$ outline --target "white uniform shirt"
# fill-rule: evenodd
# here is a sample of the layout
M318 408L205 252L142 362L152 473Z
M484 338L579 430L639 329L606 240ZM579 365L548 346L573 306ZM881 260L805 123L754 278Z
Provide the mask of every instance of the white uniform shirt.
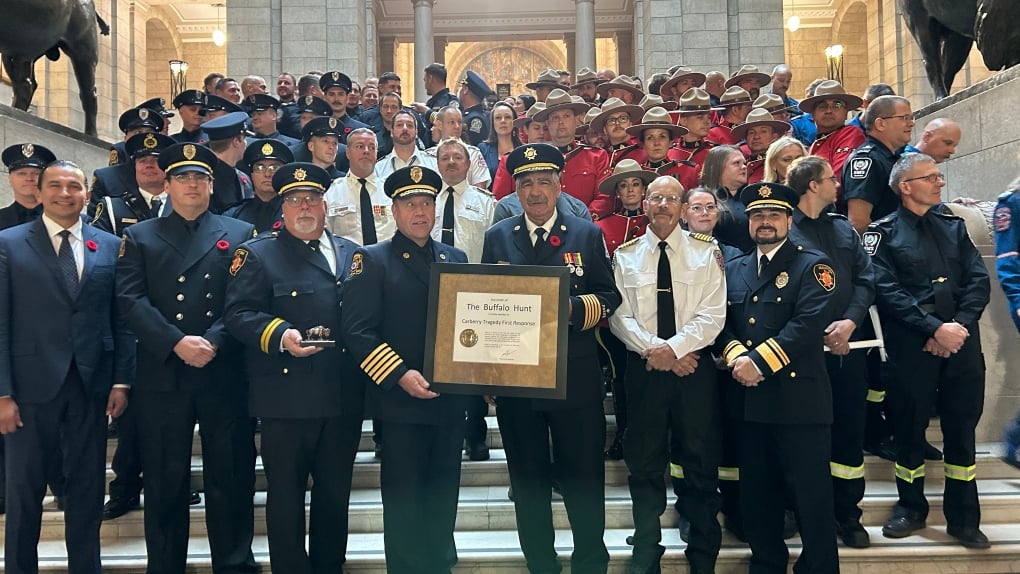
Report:
M489 189L491 182L491 176L483 156L478 148L469 144L465 143L464 144L468 151L470 165L467 177L467 180L470 185L483 189ZM437 163L437 145L425 150L425 153L432 158L433 163Z
M436 158L427 154L421 150L416 149L406 163L398 157L395 150L377 162L375 168L375 177L380 186L384 184L386 178L396 170L404 167L416 165L427 167L438 173Z
M350 171L347 176L335 179L325 194L326 206L326 228L335 235L346 238L360 245L365 245L361 228L360 185L357 176ZM392 201L383 193L382 182L373 175L367 178L366 185L372 203L377 240L380 242L391 238L396 230L396 225L391 213Z
M495 209L495 200L491 193L469 185L466 180L453 186L454 208L454 246L464 251L470 263L480 263L485 231L491 226ZM435 241L442 241L443 218L448 194L448 187L446 183L436 198L436 220L431 235Z
M692 238L678 226L666 239L671 275L675 317L676 334L665 342L671 347L678 358L711 345L723 328L726 311L726 292L725 273L721 266L722 256L715 244ZM614 274L617 286L622 295L622 303L609 319L610 329L632 352L639 352L664 342L657 334L657 282L660 239L649 229L647 233L633 242L625 244L616 250Z

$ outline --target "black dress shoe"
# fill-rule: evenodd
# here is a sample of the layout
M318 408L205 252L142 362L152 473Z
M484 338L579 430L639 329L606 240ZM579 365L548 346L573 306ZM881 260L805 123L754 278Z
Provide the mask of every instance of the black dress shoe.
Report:
M906 516L894 517L887 522L883 527L882 531L884 536L888 538L904 538L913 534L913 533L926 527L925 521L920 519L916 519Z
M896 455L891 439L885 439L876 444L865 445L864 450L869 453L889 461L895 463Z
M202 500L200 495L198 491L192 490L189 497L189 505L196 505L200 504Z
M103 506L103 520L112 520L120 517L132 510L140 509L140 501L138 497L132 498L112 498Z
M485 461L490 459L489 447L483 442L477 442L479 443L469 444L466 449L468 456L471 461Z
M854 548L868 548L870 545L870 537L868 533L860 523L859 521L849 521L842 524L837 524L837 533L839 537L847 547Z
M678 525L679 535L683 542L688 543L690 534L691 524L689 520L685 516L680 516Z
M610 447L605 452L606 458L613 460L623 460L623 443L622 438L618 435Z
M784 540L788 540L796 536L798 532L798 525L795 513L791 510L785 510L784 514L783 535Z
M942 452L936 447L926 441L924 451L924 457L926 460L937 461L942 460L943 456Z
M948 526L947 533L956 539L963 547L974 549L986 549L990 548L990 543L986 535L978 527L958 527Z
M661 558L666 549L657 545L654 549L646 550L635 548L633 555L628 564L626 574L661 574Z

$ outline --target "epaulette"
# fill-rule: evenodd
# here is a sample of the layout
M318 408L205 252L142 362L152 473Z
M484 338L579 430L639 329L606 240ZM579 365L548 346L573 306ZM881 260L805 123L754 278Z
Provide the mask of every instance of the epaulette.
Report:
M856 152L865 152L865 153L869 152L874 148L874 144L872 143L866 143L861 145L861 146L857 148Z
M945 213L939 209L932 210L933 213L938 216L946 219L955 220L963 220L963 218L954 214L950 212L948 207L945 207L946 211Z
M839 213L833 212L829 212L825 214L831 219L839 219L848 220L847 216Z
M477 190L481 193L487 196L492 197L494 198L494 194L490 191L489 190L476 187L475 189Z
M271 238L275 238L278 236L278 232L274 232L270 233L260 233L253 238L245 242L246 243L253 245L257 243Z
M714 244L716 241L714 237L710 235L696 232L688 232L690 237L702 241Z
M895 219L895 214L890 214L876 221L871 222L868 226L869 229L873 228L877 228L880 226L890 222Z
M641 236L638 236L627 241L617 247L617 250L623 249L633 245L637 243L641 238Z

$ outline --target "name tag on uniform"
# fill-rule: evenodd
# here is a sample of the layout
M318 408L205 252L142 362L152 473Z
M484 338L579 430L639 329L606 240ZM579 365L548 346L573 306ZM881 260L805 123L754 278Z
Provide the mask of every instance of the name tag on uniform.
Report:
M481 214L481 211L479 207L475 205L465 205L465 209L472 212L476 213Z
M343 215L354 210L352 207L347 205L334 205L329 207L328 212L328 216L336 216Z
M120 223L127 224L133 224L138 222L138 220L134 218L123 218Z

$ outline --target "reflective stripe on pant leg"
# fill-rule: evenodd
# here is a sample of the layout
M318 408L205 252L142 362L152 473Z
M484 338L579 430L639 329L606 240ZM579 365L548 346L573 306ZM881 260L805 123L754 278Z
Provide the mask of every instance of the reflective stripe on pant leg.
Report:
M869 389L866 400L872 403L880 403L884 402L886 392L873 389Z
M832 477L848 480L862 479L865 478L865 467L863 463L859 466L850 466L830 461L830 472Z
M718 476L719 480L734 481L739 481L739 467L718 467Z
M945 478L962 481L974 481L976 478L976 464L968 466L962 466L945 463Z
M673 478L684 479L684 470L682 465L678 464L670 463L670 476Z
M922 478L925 476L925 466L923 463L915 469L909 469L898 464L895 465L895 472L896 478L904 481L908 483L913 483L915 479Z

